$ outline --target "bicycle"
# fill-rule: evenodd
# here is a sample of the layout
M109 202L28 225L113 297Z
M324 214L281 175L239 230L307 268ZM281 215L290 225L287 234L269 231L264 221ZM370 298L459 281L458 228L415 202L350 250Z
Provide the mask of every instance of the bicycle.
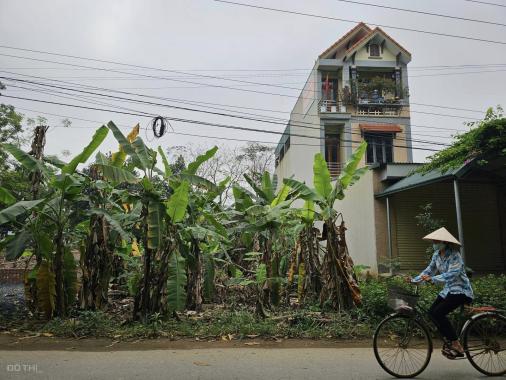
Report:
M417 305L419 294L418 283L413 294L399 287L389 287L389 306L396 311L380 322L373 335L373 345L375 357L382 368L392 376L400 378L412 378L422 373L429 364L433 349L433 334L441 337L434 323L428 316L427 309ZM464 349L465 356L453 360L468 359L472 366L480 372L489 376L501 376L506 374L506 320L505 311L497 309L491 306L477 307L462 306L458 322L457 332Z

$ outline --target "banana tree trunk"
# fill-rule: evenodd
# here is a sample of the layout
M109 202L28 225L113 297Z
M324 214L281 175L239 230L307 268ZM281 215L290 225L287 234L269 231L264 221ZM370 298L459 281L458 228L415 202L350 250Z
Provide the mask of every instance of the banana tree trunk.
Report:
M353 272L353 262L349 254L346 246L344 221L338 228L333 219L325 220L327 227L327 249L324 257L323 266L323 276L324 282L320 300L321 305L328 303L335 309L339 311L344 310L348 310L361 303L360 291Z
M55 288L56 292L55 307L55 316L62 317L66 317L66 302L64 282L63 271L63 258L64 250L63 233L63 229L59 225L57 232L55 243L56 250L53 264L55 276Z
M203 271L202 254L201 254L198 241L192 241L192 248L194 259L193 265L189 265L187 270L188 272L187 299L187 308L191 310L200 311L202 310L202 295L203 275Z
M82 280L82 285L80 295L80 302L81 308L89 310L99 310L106 307L108 300L108 292L112 269L112 253L108 245L108 229L107 224L103 216L92 216L90 223L90 230L85 249L81 258Z
M148 235L148 212L147 205L144 205L142 215L144 237L143 242L144 247L143 264L143 272L142 283L138 290L134 300L134 305L133 316L134 320L141 320L146 321L150 308L150 285L151 269L152 255L154 254L153 250L148 247L147 237Z

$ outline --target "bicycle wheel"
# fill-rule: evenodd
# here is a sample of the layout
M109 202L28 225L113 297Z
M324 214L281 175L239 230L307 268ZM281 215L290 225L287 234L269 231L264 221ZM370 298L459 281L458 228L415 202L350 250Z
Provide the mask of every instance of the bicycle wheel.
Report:
M377 360L381 367L388 373L393 376L400 378L406 378L415 377L425 370L430 360L432 351L432 341L427 328L411 316L400 314L394 314L384 319L379 325L374 333L373 342L374 353Z
M490 376L500 376L506 374L506 317L496 313L486 313L474 317L464 330L463 335L463 343L467 358L474 367L483 374Z

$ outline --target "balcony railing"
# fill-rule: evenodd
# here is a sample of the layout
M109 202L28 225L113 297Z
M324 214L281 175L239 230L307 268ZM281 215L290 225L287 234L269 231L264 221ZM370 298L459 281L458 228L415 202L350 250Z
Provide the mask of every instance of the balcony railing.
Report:
M356 97L354 98L346 94L340 94L337 100L331 100L319 99L318 108L319 113L338 113L355 112L359 115L382 116L399 116L403 108L408 106L408 101L403 99L386 99L382 97Z
M343 102L334 100L325 100L321 99L319 102L319 112L322 113L326 112L335 113L345 113L346 111L346 107Z
M333 179L337 178L340 174L342 169L342 163L338 162L327 162L327 166L330 173L332 179Z

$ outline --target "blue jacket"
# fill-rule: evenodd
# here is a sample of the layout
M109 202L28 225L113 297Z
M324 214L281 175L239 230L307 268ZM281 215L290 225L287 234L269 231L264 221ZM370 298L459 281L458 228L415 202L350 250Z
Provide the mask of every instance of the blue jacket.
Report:
M466 274L463 260L459 251L453 249L447 245L443 256L439 255L439 250L436 250L432 257L431 261L427 268L423 271L417 277L413 278L413 282L421 281L421 275L430 275L433 283L443 283L445 288L438 294L444 298L449 294L463 294L472 299L474 296L470 281ZM438 271L439 275L435 275Z

